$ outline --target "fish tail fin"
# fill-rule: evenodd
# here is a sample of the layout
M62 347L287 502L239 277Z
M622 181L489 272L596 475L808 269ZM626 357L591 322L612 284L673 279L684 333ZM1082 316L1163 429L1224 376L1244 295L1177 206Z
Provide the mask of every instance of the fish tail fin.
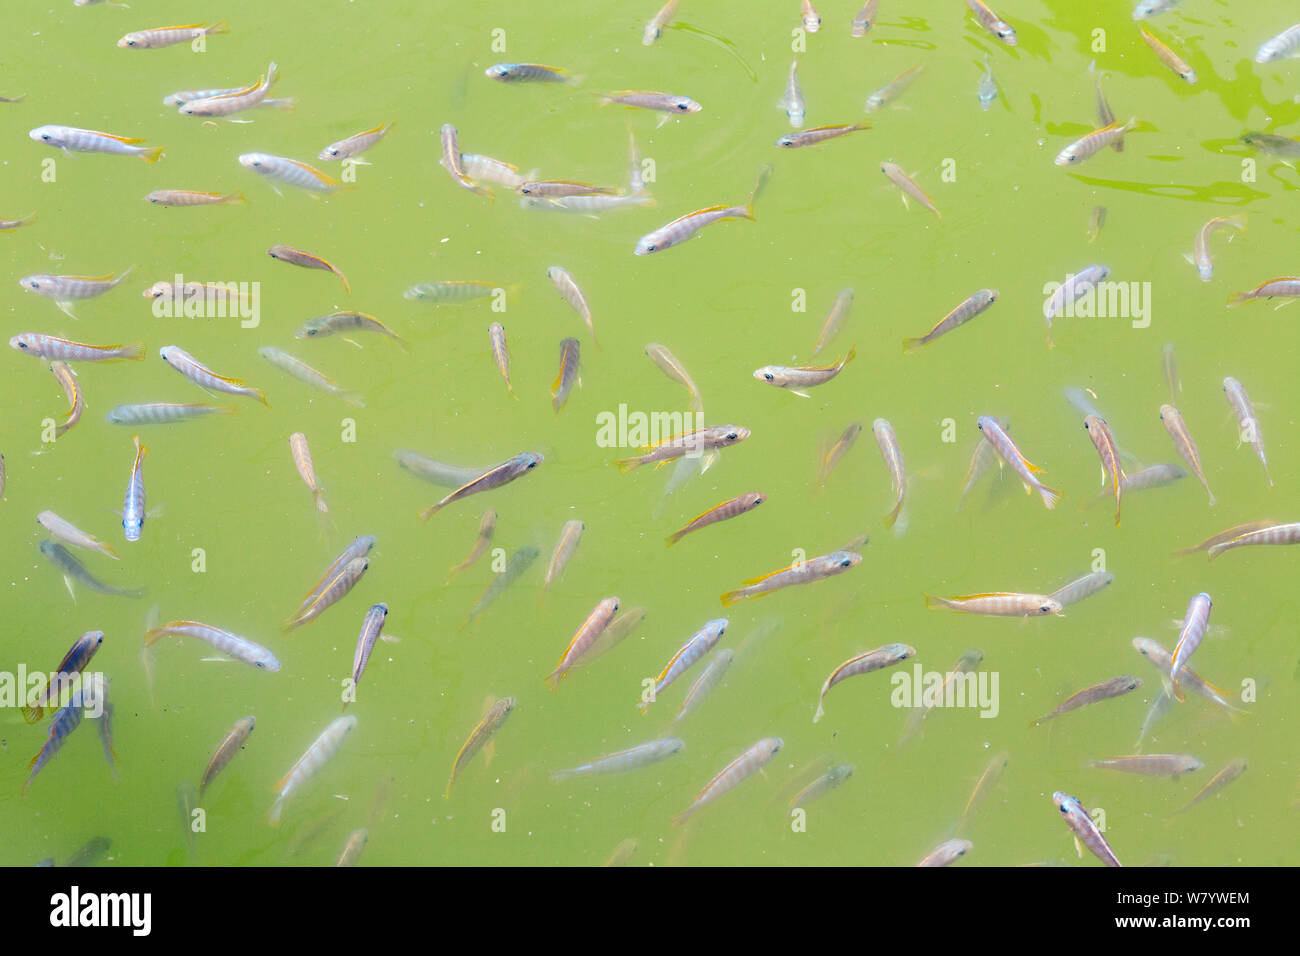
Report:
M340 398L352 405L359 408L365 408L365 403L364 398L359 392L353 391L345 391L340 393Z
M1207 551L1208 559L1211 561L1226 548L1226 542L1211 546ZM1188 548L1175 553L1179 556L1191 553L1196 549Z
M434 514L442 508L443 504L439 502L425 508L418 513L419 518L426 521Z
M1250 295L1245 292L1236 292L1230 296L1227 302L1227 307L1234 307L1239 306L1250 300Z
M885 517L884 522L886 528L893 528L900 516L903 505L903 501L900 500L894 507Z
M824 708L823 701L819 699L819 702L813 718L813 723L818 723L824 715Z
M39 721L44 712L43 705L24 705L21 710L24 721L28 724L33 724Z
M724 607L730 607L744 598L744 589L736 589L722 594L720 597L721 602Z
M334 270L335 274L339 277L346 292L351 295L350 284L345 275L340 271Z
M284 803L283 797L278 797L275 801L268 812L268 821L271 826L279 826Z
M270 107L288 112L295 112L297 107L297 99L293 97L285 98L268 98L263 100L261 105Z
M841 369L856 358L856 345L851 345L845 357L840 363L840 367Z
M139 153L140 157L146 162L152 164L158 162L164 151L164 147L158 146L145 149Z
M638 467L642 463L636 458L623 459L617 460L613 463L618 467L620 474L626 474Z
M939 609L950 606L946 599L928 594L924 594L926 605L928 609Z
M672 826L680 826L687 822L694 813L693 807L676 814L672 817L671 822Z
M252 388L259 401L267 407L271 407L263 390L259 388Z
M908 354L920 348L925 344L922 338L918 337L909 337L902 340L902 348L903 354Z
M1185 702L1186 696L1181 686L1171 673L1170 677L1171 689L1174 699L1179 703Z
M145 359L145 344L142 342L136 342L127 347L129 352L124 356L127 360L136 361L141 361Z
M572 778L577 775L573 771L569 770L555 771L548 776L551 783L559 783Z
M223 196L223 202L233 204L245 204L247 201L243 191L236 191Z
M225 34L230 34L230 23L225 19L221 19L215 23L210 27L206 31L208 35Z
M666 542L668 547L672 546L680 540L684 533L682 531L678 531L666 536Z
M1055 508L1063 496L1063 492L1043 485L1039 485L1038 490L1047 509L1051 510Z

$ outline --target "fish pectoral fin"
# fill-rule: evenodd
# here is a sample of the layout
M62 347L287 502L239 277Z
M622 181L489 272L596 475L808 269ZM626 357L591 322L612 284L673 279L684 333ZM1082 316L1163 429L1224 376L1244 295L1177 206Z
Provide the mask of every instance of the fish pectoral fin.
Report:
M811 398L811 396L805 392L797 390L789 389L790 393L797 396L805 398Z
M76 605L77 600L74 588L74 584L70 575L63 575L63 580L70 596Z

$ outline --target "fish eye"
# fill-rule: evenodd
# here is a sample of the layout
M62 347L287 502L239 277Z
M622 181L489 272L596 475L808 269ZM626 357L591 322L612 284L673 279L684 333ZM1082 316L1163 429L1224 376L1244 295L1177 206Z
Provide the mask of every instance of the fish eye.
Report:
M1040 613L1047 614L1051 612L1051 606L1046 604L1040 607Z
M767 381L773 381L774 377L772 373L768 372L769 373L764 373L764 376Z
M735 432L731 432L726 436L728 441L733 441L738 440L739 435Z
M20 340L18 343L20 349L28 349L28 344L24 341Z
M677 103L677 108L682 111L688 111L689 107L687 103L683 102Z
M42 139L48 141L52 138L51 137L50 134L46 133L42 133Z
M31 289L39 289L40 285L39 281L34 280L30 282Z

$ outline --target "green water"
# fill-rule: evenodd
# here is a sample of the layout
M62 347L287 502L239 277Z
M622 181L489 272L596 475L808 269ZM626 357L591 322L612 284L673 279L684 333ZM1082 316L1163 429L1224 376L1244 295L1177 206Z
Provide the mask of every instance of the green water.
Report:
M0 237L4 338L30 330L102 344L144 339L146 362L78 366L88 406L82 423L50 445L40 432L66 408L44 361L5 357L0 579L8 583L2 666L50 670L83 630L107 634L93 666L111 678L120 783L115 786L89 720L18 798L46 730L1 713L0 826L5 864L64 859L93 835L112 839L111 864L331 864L354 828L369 828L362 864L600 864L628 837L638 864L911 864L948 836L990 755L1007 750L1007 771L969 822L970 864L1082 864L1050 797L1059 788L1106 812L1108 838L1125 864L1294 864L1297 796L1294 553L1274 548L1174 559L1170 551L1250 518L1295 519L1294 317L1263 304L1227 311L1228 294L1295 271L1295 170L1261 156L1253 182L1242 182L1246 129L1297 133L1296 63L1251 64L1255 47L1295 19L1281 5L1190 1L1152 26L1198 70L1194 88L1172 75L1138 39L1128 0L1000 3L1021 43L1006 49L953 1L882 5L866 39L847 35L858 2L818 3L824 21L799 66L809 126L859 121L866 95L920 62L921 78L866 131L803 150L774 149L798 3L689 0L656 46L639 43L649 4L351 3L280 7L240 0L189 15L152 0L82 9L64 1L8 4L0 93L27 99L0 107L0 217L38 213L36 223ZM639 717L640 684L720 608L720 592L870 532L862 563L840 577L734 606L721 647L743 648L723 685L679 730L685 752L634 774L551 785L548 773L661 735L700 665ZM663 501L669 469L620 475L594 437L602 411L685 411L687 396L642 354L649 341L669 346L701 386L708 422L745 424L754 435ZM1212 593L1214 632L1192 662L1202 676L1237 693L1247 678L1260 688L1239 725L1195 697L1162 720L1143 750L1196 754L1206 769L1171 782L1086 769L1089 759L1130 753L1159 678L1129 643L1144 634L1172 647L1189 597ZM590 218L522 209L504 188L490 203L456 186L437 164L441 123L457 125L461 147L563 179L625 183L629 127L655 168L654 205ZM1175 344L1184 391L1177 397L1220 503L1212 508L1195 478L1128 497L1119 529L1106 506L1079 510L1098 490L1098 458L1062 388L1090 387L1121 443L1145 464L1178 460L1160 422L1162 346ZM846 657L895 640L915 645L924 670L946 672L969 647L999 676L999 715L941 708L906 747L886 672L854 678L831 691L822 723L810 721L821 682ZM121 402L206 400L156 355L167 343L266 389L272 409L236 397L237 415L141 430L150 517L138 544L123 542L116 517L133 457L131 431L102 417ZM364 609L382 600L399 643L380 643L350 709L359 724L335 759L267 826L273 786L335 715ZM328 142L396 120L349 191L319 202L289 187L279 196L235 158L259 150L311 161ZM1150 327L1121 318L1058 319L1053 351L1044 344L1043 285L1094 262L1152 290ZM981 414L997 415L1065 501L1052 513L1013 485L955 508ZM1099 548L1115 584L1060 617L1020 622L926 610L922 594L1052 590L1091 568ZM490 465L526 449L546 455L537 473L419 521L415 514L446 492L399 469L397 447L461 465ZM154 317L139 290L179 273L192 280L260 282L261 323ZM37 550L45 508L114 544L124 560L82 557L101 580L150 589L142 601L67 590ZM274 58L297 113L251 112L254 123L206 125L160 104L174 90L250 84ZM218 661L202 643L167 640L156 651L152 689L141 663L141 636L151 604L163 620L198 619L269 645L284 665L278 674ZM609 594L650 611L632 637L549 693L541 683L592 606ZM844 331L815 364L857 347L858 359L806 400L753 381L757 366L806 363L834 294L851 285L857 297ZM446 570L469 553L486 507L499 511L494 548L539 547L543 557L468 629L461 624L493 574L486 559L444 585ZM340 604L289 637L279 627L343 546L360 533L378 536L369 572ZM681 248L634 258L637 237L694 208L744 201L761 163L775 166L753 222L718 223ZM159 165L99 154L68 157L28 140L27 130L50 122L143 137L168 149ZM206 827L189 855L176 801L236 719L253 714L257 730L206 796ZM1116 115L1144 120L1125 146L1067 171L1051 163L1059 148L1096 126L1090 60L1098 60ZM681 829L669 822L732 757L765 735L785 740L772 764ZM16 283L27 273L101 274L131 266L134 275L69 318ZM206 49L119 50L118 36L187 16L227 16L233 29ZM381 339L294 341L302 321L344 307L370 312L413 343L409 354ZM480 753L443 800L452 760L490 697L518 697L489 767ZM869 428L876 416L892 421L910 471L905 535L882 528L893 495ZM807 810L806 832L794 832L782 794L816 760L853 762L850 780ZM632 88L688 94L705 108L656 129L656 114L598 107L591 92ZM1237 376L1260 408L1274 489L1227 417L1222 377ZM435 280L480 280L508 288L505 308L406 302L405 287ZM256 354L264 344L287 349L367 400L358 410L285 377ZM1143 689L1031 730L1027 724L1082 687L1125 672L1144 678ZM988 313L905 359L898 347L983 286L1001 291ZM1215 278L1203 284L1182 257L1206 219L1241 212L1251 217L1243 240L1214 239ZM482 74L495 61L549 62L586 76L580 87L497 84ZM760 510L664 547L664 536L719 502L753 489L769 496ZM548 402L562 337L582 339L583 381L558 416ZM245 192L247 206L159 209L141 198L158 188ZM288 453L292 432L307 434L331 513L324 529ZM544 569L562 524L576 516L587 530L563 579L541 600ZM545 277L548 265L566 266L591 302L599 348ZM820 444L857 419L867 428L822 490L815 481ZM904 207L877 167L889 159L914 175L944 215ZM1219 797L1165 823L1220 766L1241 755L1251 769ZM264 249L282 241L330 259L352 282L272 261ZM500 381L487 344L490 321L507 327L517 402ZM985 51L1000 89L988 113L975 99ZM1093 206L1109 210L1095 244L1086 234ZM341 809L295 856L294 838Z

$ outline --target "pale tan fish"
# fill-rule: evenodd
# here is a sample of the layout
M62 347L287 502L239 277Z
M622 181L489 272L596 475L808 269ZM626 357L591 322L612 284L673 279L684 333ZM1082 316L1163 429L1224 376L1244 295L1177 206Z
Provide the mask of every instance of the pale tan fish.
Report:
M740 442L750 437L751 431L746 427L727 424L688 431L649 447L645 454L615 461L621 473L626 473L642 465L654 464L658 467L668 462L687 456L699 457Z
M309 598L298 611L286 621L282 628L285 632L289 632L307 624L318 617L327 609L337 603L351 591L369 569L369 559L363 555L351 559L334 573L321 581L314 596Z
M1059 152L1054 161L1056 166L1070 166L1080 164L1104 148L1121 143L1124 135L1136 127L1138 120L1134 117L1122 124L1117 121L1089 133L1065 147Z
M887 420L880 418L873 423L873 433L890 474L894 489L895 497L894 505L885 518L886 527L894 527L904 505L906 486L904 460L892 426Z
M548 268L546 273L562 297L579 315L584 320L595 341L595 334L592 319L592 313L584 294L571 274L564 268L557 266Z
M24 290L52 299L58 308L71 317L75 318L69 307L72 302L99 296L111 290L123 281L134 270L131 266L119 273L96 277L38 274L23 277L19 283Z
M1155 53L1161 62L1189 84L1197 84L1197 76L1194 70L1171 49L1151 33L1145 27L1141 27L1140 32L1142 39Z
M1210 489L1200 461L1198 450L1187 429L1180 412L1173 405L1163 404L1160 410L1160 418L1180 455L1196 475L1207 492L1211 507L1217 503L1215 497Z
M229 204L242 204L247 201L241 192L221 193L186 190L156 190L145 196L145 200L156 205L178 207Z
M340 570L353 560L368 555L377 541L373 535L358 536L337 556L312 589L300 602L299 613L307 610L337 577Z
M261 346L257 353L274 366L299 381L319 390L335 396L356 407L365 407L364 399L358 392L342 388L322 373L294 356L273 346Z
M1062 492L1045 486L1037 476L1043 472L1042 468L1028 461L1015 444L998 421L990 416L980 416L976 423L981 433L1004 463L1010 466L1021 479L1028 494L1037 489L1048 511L1054 509L1062 496Z
M1084 426L1097 451L1101 461L1104 483L1108 482L1113 489L1116 503L1115 522L1118 527L1120 521L1122 492L1128 478L1121 464L1118 448L1107 423L1098 416L1091 414L1085 417Z
M415 301L431 301L436 303L469 301L491 297L505 290L498 284L471 280L469 281L447 281L417 284L407 289L403 294L404 299Z
M1174 345L1168 342L1162 349L1162 363L1166 384L1170 393L1171 402L1176 401L1178 393L1182 391Z
M987 615L1021 617L1054 615L1064 616L1060 602L1048 595L1008 592L985 592L980 594L964 595L947 598L925 595L927 608L934 609L946 607L958 612Z
M1227 304L1230 308L1259 299L1283 298L1287 300L1277 307L1279 308L1300 297L1300 278L1292 277L1282 277L1266 281L1248 292L1239 292L1232 295Z
M592 643L583 657L575 666L582 666L591 662L610 650L625 638L643 622L649 611L643 606L636 606L621 611L598 638Z
M895 99L911 85L923 70L923 65L919 64L905 71L885 86L869 95L865 104L865 112L870 113L876 112Z
M996 37L1008 46L1017 46L1017 38L1015 30L980 0L967 0L968 5L981 25Z
M1275 526L1279 523L1271 519L1260 519L1233 526L1220 533L1213 535L1196 545L1173 552L1179 556L1184 556L1209 549L1243 535Z
M820 353L824 347L832 341L841 329L850 312L854 297L853 288L847 288L838 293L825 320L820 334L812 354L816 355Z
M462 153L460 158L463 171L473 182L496 184L514 190L535 176L535 171L529 175L522 174L516 166L494 158L477 154Z
M351 833L348 837L338 859L334 865L338 868L351 867L356 865L368 841L368 829L360 828Z
M199 362L189 353L177 346L165 346L159 350L161 358L169 365L209 393L215 391L255 398L270 408L264 392L259 388L245 385L244 380L227 377L214 372Z
M393 340L409 352L410 345L405 339L390 330L378 319L368 314L354 311L339 311L307 320L295 333L294 338L321 338L354 329L375 332ZM356 345L350 338L344 337L344 340Z
M815 33L819 31L821 23L821 17L817 12L813 5L812 0L801 0L801 19L805 30L809 33Z
M969 840L958 838L952 838L940 844L916 864L917 868L936 867L946 867L967 854L973 847L973 843Z
M777 105L786 112L791 127L798 129L804 125L806 105L797 77L798 65L798 58L792 61L788 77L787 85L782 98Z
M1297 49L1300 45L1300 22L1265 41L1258 50L1253 62L1262 64L1276 61L1295 56Z
M495 199L490 189L471 180L465 172L461 164L461 154L458 143L458 134L455 126L451 124L444 124L440 131L442 151L442 164L456 183L466 189L491 200Z
M819 483L824 485L830 473L856 441L863 427L861 422L852 422L844 431L836 441L827 448L819 465ZM856 550L852 548L846 548L851 551Z
M1048 595L1057 601L1064 607L1080 601L1097 593L1113 583L1115 576L1111 571L1095 571L1074 580Z
M163 302L184 304L187 308L193 306L205 310L200 314L209 314L205 311L217 305L225 307L228 302L231 309L243 308L247 302L247 295L239 290L238 284L233 282L224 283L178 282L158 281L142 291L142 296Z
M29 131L29 139L63 150L67 153L81 152L133 156L143 159L147 163L156 163L161 157L165 147L147 147L138 145L146 140L136 137L128 137L97 131L57 125L47 125Z
M553 691L557 691L560 682L578 663L608 629L619 609L620 601L618 597L607 597L598 603L577 630L553 671L544 679L544 683Z
M1275 525L1248 531L1212 545L1208 549L1208 556L1211 561L1225 551L1244 546L1275 545L1286 545L1300 543L1300 522L1291 524Z
M266 72L256 83L243 88L217 93L212 96L189 99L178 105L178 112L185 115L209 117L229 115L263 105L272 106L289 111L296 109L296 99L286 98L272 101L267 99L270 90L278 78L278 68L276 62L270 62ZM232 120L236 123L250 122L243 120Z
M37 214L33 213L17 219L9 220L0 219L0 231L16 229L34 222Z
M511 397L517 398L510 380L510 360L505 329L501 323L495 322L489 326L489 337L493 356L499 372L506 385Z
M559 199L577 196L608 195L613 194L613 189L584 182L568 180L531 180L521 184L514 190L522 196L538 199Z
M1053 801L1078 840L1106 865L1112 867L1122 866L1089 812L1078 799L1061 791L1055 791L1053 795Z
M1089 71L1094 73L1095 79L1095 88L1098 123L1101 128L1108 127L1115 123L1117 118L1102 90L1102 72L1096 69L1095 60L1089 66ZM1109 144L1117 152L1123 152L1123 142L1122 137Z
M268 814L269 821L274 827L279 824L284 806L289 797L315 776L338 752L344 742L356 725L357 717L350 715L335 718L316 739L275 787L278 795Z
M912 197L924 208L932 212L941 220L942 215L927 194L897 165L891 162L882 162L880 168L887 178L899 188L905 205L908 196Z
M1095 242L1105 224L1107 213L1107 207L1100 205L1095 205L1092 210L1090 215L1088 233L1090 243ZM1122 139L1117 141L1116 146L1122 146Z
M652 45L661 35L664 28L668 26L675 15L679 0L669 0L664 5L646 25L643 32L642 45L647 46Z
M326 260L289 246L281 244L275 244L267 250L267 254L274 259L309 269L315 269L329 272L337 276L341 281L346 292L350 295L350 285L345 275L333 265Z
M706 226L721 221L740 218L755 221L754 203L771 175L772 168L771 164L762 164L745 206L711 206L684 215L640 238L634 250L635 256L648 255L680 244L690 239Z
M493 537L497 520L497 512L493 509L487 509L481 519L479 530L474 546L468 556L461 562L448 571L448 579L477 562L487 550Z
M981 437L973 450L958 502L957 511L961 511L968 496L982 476L991 470L998 461L997 453L990 442Z
M656 343L649 343L645 349L645 353L668 377L682 385L687 389L691 396L690 411L698 413L702 411L702 399L699 390L694 381L682 364L666 346Z
M996 784L1009 761L1007 752L1003 751L992 757L977 781L963 810L957 829L959 833L968 822L975 807L979 805Z
M1177 816L1203 801L1215 795L1243 774L1247 768L1247 761L1243 758L1235 758L1227 764L1185 805L1178 810L1174 812L1173 816Z
M216 777L233 759L244 746L255 726L255 717L250 716L239 719L218 745L204 771L197 796L201 800L208 787Z
M494 489L512 481L532 470L544 460L542 455L534 453L521 453L486 471L454 490L438 502L420 512L419 516L422 520L426 520L447 505L474 494Z
M627 90L600 95L601 105L618 105L634 109L645 109L663 112L670 114L687 114L700 112L702 108L699 103L688 97L664 92L633 90Z
M747 513L766 501L766 496L760 492L750 492L723 502L698 516L681 529L667 536L667 543L670 547L689 533L719 522L727 520Z
M182 43L189 43L199 38L220 34L229 34L229 23L223 19L211 24L201 23L163 27L129 33L117 41L118 48L141 49L157 49Z
M1226 377L1222 385L1238 425L1238 448L1243 442L1253 445L1264 471L1269 487L1273 486L1264 449L1257 416L1250 400L1241 383L1233 377Z
M851 37L858 38L865 36L874 24L879 0L868 0L854 18L851 24Z
M292 433L289 440L292 458L300 476L312 494L315 505L321 513L328 513L328 508L324 499L322 490L317 479L307 438L302 432Z
M862 559L861 554L845 551L838 551L825 555L808 559L798 564L745 581L745 586L722 594L721 601L725 608L741 600L751 598L759 598L786 587L823 580L842 573L858 565Z
M1241 233L1245 231L1248 217L1244 214L1237 215L1213 218L1204 224L1197 234L1192 253L1185 258L1195 266L1202 281L1209 282L1213 276L1213 261L1210 255L1208 245L1210 237L1218 230L1229 229Z
M561 341L559 371L551 389L554 409L557 413L563 408L575 383L581 386L580 369L580 342L574 338L567 338Z
M835 378L856 355L856 347L852 345L846 355L836 363L821 367L805 367L765 366L754 371L753 376L756 380L782 388L790 389L791 393L805 398L809 397L806 392L801 390L826 383Z
M313 196L319 193L331 194L338 191L353 188L301 161L266 153L245 153L237 157L241 166L266 178L272 183L272 188L279 194L279 189L273 184L278 182L308 191Z
M671 723L674 726L683 720L699 706L703 700L713 692L725 676L735 658L735 652L730 648L722 648L710 655L709 663L688 689L678 710Z
M586 527L581 520L571 519L565 523L558 538L546 575L542 590L543 595L548 591L552 584L558 581L576 551Z
M903 353L906 354L929 344L938 338L977 316L986 310L997 300L999 293L993 289L982 289L975 292L952 310L923 336L903 339Z
M583 77L571 75L566 69L535 63L497 63L485 70L485 76L506 83L522 82L526 83L537 82L577 85Z
M72 361L112 361L123 360L142 361L145 357L145 343L138 342L121 345L96 346L42 334L28 332L17 335L10 339L9 345L19 352L53 360Z
M480 721L473 729L456 756L444 795L445 799L449 798L452 787L461 771L477 753L492 738L512 712L517 702L515 697L505 697L493 702Z
M824 698L831 688L843 680L889 667L915 656L916 648L903 643L893 643L852 657L842 663L829 674L822 686L817 707L813 719L814 724L819 722L824 715Z
M103 554L116 560L121 560L111 546L88 533L83 531L51 511L47 510L37 514L37 521L53 536L71 545Z
M326 146L318 155L318 159L324 161L342 161L349 160L358 164L369 165L355 158L363 154L383 139L393 127L394 122L389 122L366 131L354 135Z
M842 136L854 132L873 128L869 121L861 121L857 123L824 126L787 133L778 139L774 145L784 148L798 148L818 144L830 139Z
M1145 755L1129 755L1092 761L1090 765L1093 769L1103 769L1149 776L1175 777L1202 769L1203 763L1190 754L1147 754Z
M1070 696L1048 714L1033 721L1030 726L1038 726L1056 717L1092 703L1121 696L1137 689L1143 685L1143 680L1127 675L1123 675L1090 686Z
M760 770L783 748L782 738L762 738L738 756L719 772L698 794L688 808L675 816L672 821L674 825L681 825L701 809L735 787Z
M50 370L61 387L69 404L69 409L63 421L56 427L56 436L64 434L78 423L85 409L84 395L78 382L76 374L66 362L57 360L51 363Z
M601 864L602 868L611 868L627 866L639 847L639 840L630 836L619 843L606 861ZM678 0L670 0L669 6L675 6ZM643 41L646 46L652 41Z

